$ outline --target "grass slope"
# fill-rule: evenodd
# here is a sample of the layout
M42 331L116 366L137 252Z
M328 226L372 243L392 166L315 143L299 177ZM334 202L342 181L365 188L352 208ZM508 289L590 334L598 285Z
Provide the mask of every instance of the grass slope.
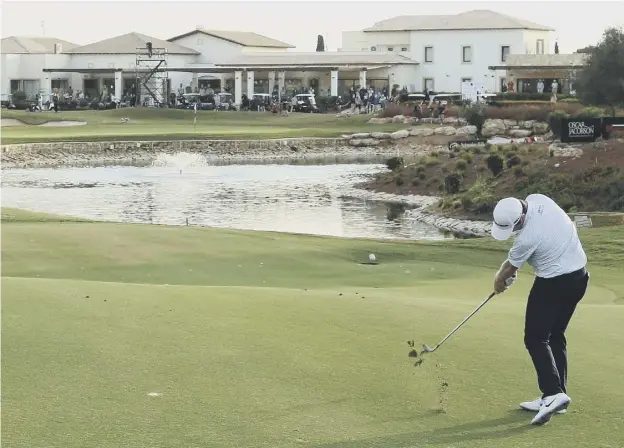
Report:
M569 329L571 367L570 392L575 401L566 416L558 416L545 428L531 428L530 415L516 410L517 402L534 397L536 388L533 369L522 345L523 309L531 278L526 271L512 290L488 304L458 335L416 370L408 361L406 339L433 344L474 308L489 291L494 269L504 257L505 246L481 240L431 243L354 240L254 232L82 222L4 209L2 231L2 325L3 447L42 446L72 448L115 446L150 447L192 446L201 447L534 447L553 439L561 446L621 447L624 442L620 372L624 367L624 355L620 349L624 296L621 268L624 257L624 228L589 230L582 234L591 259L592 285ZM381 262L376 266L360 264L372 251Z
M85 121L88 125L67 127L48 127L26 126L4 127L2 131L2 144L10 144L34 142L69 141L161 140L184 139L260 139L306 137L337 137L344 133L384 131L392 131L402 128L400 124L366 124L370 116L360 116L336 118L333 114L292 114L287 117L274 115L270 113L246 112L225 112L203 111L198 112L196 129L193 128L194 112L186 110L133 108L125 108L116 110L100 111L49 112L33 113L22 111L2 111L2 118L17 119L27 124L36 125L52 121ZM123 117L130 118L130 122L122 124L119 120Z

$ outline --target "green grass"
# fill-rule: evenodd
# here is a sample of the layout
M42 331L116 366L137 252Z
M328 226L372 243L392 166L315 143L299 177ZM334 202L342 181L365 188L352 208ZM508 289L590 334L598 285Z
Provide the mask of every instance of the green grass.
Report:
M74 111L57 113L51 112L31 113L23 111L2 111L2 118L14 118L31 125L36 125L51 121L67 120L72 121L86 121L88 125L68 127L48 127L26 126L4 127L2 131L2 144L10 144L36 142L73 141L170 140L187 139L261 139L307 137L336 137L346 133L385 131L393 131L405 127L400 124L366 124L370 116L337 117L333 114L292 114L288 117L256 112L226 112L200 111L197 115L197 124L194 131L193 124L194 112L186 110L139 108L125 108L116 110L100 111ZM123 117L130 118L130 122L122 124L119 119Z
M522 344L523 311L532 276L524 269L511 291L493 300L418 370L409 363L407 340L434 345L489 293L494 270L504 258L506 246L483 239L432 243L355 240L241 231L69 221L65 218L2 209L2 337L3 447L349 447L536 447L553 440L559 446L621 447L624 443L621 373L624 368L624 355L620 347L624 306L624 227L586 230L581 233L589 254L592 283L569 328L570 393L574 401L568 413L540 429L529 426L531 415L515 410L518 402L537 396L533 368ZM373 251L381 262L377 266L360 264Z

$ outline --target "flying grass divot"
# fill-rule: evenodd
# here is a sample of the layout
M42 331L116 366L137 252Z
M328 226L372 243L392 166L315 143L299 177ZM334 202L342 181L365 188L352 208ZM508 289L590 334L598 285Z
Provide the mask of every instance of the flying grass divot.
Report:
M414 368L415 367L419 367L424 361L423 354L424 356L425 351L421 352L420 354L414 349L413 348L415 347L415 343L412 339L411 341L407 341L408 346L412 348L408 355L411 358L415 358Z

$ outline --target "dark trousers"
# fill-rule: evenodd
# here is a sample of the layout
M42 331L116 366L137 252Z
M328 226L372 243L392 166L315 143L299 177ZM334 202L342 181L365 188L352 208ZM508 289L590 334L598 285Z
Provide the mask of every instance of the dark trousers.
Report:
M563 392L566 393L567 373L567 356L565 332L577 305L585 294L589 280L589 274L584 268L574 272L548 279L536 277L528 298L525 321L525 331L524 342L533 362L537 374L539 387L544 397Z

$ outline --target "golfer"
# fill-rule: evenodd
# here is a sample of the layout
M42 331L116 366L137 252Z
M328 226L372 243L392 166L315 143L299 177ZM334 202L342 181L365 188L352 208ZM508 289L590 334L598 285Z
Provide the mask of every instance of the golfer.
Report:
M517 279L517 272L526 262L534 269L535 279L529 295L526 309L524 342L534 364L542 396L534 401L521 403L520 408L538 413L531 423L538 425L547 423L554 413L564 413L571 402L566 390L567 376L567 360L565 331L578 303L584 297L589 281L589 274L586 269L587 258L577 234L576 226L562 209L549 197L534 193L523 200L509 197L499 201L493 212L492 236L498 240L506 240L515 233L515 240L506 260L495 276L494 291L499 294L508 289L504 279Z

